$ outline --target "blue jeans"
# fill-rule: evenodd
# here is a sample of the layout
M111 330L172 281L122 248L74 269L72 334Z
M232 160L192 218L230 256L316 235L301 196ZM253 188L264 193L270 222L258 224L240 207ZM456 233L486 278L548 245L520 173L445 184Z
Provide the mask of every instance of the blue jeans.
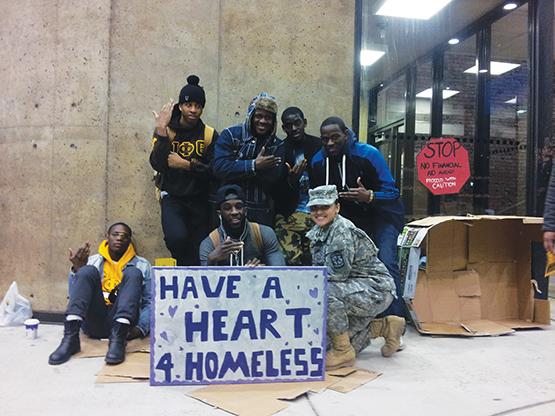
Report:
M128 266L123 272L123 278L120 284L117 297L113 305L106 305L101 286L101 275L93 265L85 265L78 270L75 282L69 293L69 300L66 315L78 315L84 319L83 331L92 338L105 338L109 336L113 322L118 318L124 318L129 320L133 327L137 322L142 290L142 273L136 267Z
M394 224L383 221L370 221L366 219L356 218L348 218L358 227L365 231L370 237L379 249L378 258L384 263L395 283L397 298L395 298L387 309L378 316L379 317L394 315L405 317L406 313L406 308L402 296L402 292L400 274L398 262L397 239L399 235L399 230Z

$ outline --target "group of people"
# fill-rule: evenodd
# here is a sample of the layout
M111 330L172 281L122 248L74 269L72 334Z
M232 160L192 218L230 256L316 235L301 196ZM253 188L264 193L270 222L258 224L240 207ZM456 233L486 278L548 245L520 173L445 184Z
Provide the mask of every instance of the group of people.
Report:
M400 347L405 324L397 255L397 238L404 224L404 211L395 182L382 155L375 147L360 142L340 117L329 117L320 124L320 138L306 133L307 120L299 107L289 107L281 113L282 128L286 136L284 140L277 137L278 106L275 98L266 93L258 94L249 104L245 122L226 128L219 134L200 119L207 101L198 76L190 75L176 102L170 101L158 112L153 111L155 126L150 162L156 173L156 184L160 192L161 219L165 244L179 266L212 265L247 266L326 266L328 270L328 350L325 366L330 369L352 364L357 353L368 346L372 338L385 337L382 355L391 357ZM88 243L70 256L71 264L69 299L62 342L49 359L50 364L62 364L79 350L80 327L91 337L110 337L106 363L115 364L124 361L126 340L148 335L150 308L150 263L136 254L131 241L132 230L124 222L111 225L97 253L91 257Z

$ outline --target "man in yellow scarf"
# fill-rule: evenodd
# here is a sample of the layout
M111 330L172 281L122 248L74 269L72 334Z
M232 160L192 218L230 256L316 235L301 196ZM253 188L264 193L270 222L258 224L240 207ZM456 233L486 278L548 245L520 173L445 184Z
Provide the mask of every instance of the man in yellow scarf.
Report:
M72 267L69 277L69 299L64 326L64 333L60 346L49 356L49 364L58 365L68 361L72 355L80 351L79 331L82 323L84 331L92 338L109 338L109 345L105 360L109 364L118 364L124 361L126 343L127 339L146 336L149 332L151 295L150 280L150 263L145 259L136 255L135 250L131 242L132 232L129 226L123 223L115 223L109 227L106 240L102 241L97 254L90 256L89 242L75 252L69 251L69 257Z

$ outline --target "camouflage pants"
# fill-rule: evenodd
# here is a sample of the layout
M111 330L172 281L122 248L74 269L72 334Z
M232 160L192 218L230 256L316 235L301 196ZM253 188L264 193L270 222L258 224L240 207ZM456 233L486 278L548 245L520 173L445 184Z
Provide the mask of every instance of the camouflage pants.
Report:
M348 331L352 345L357 353L366 348L370 343L370 323L377 315L385 310L393 300L393 295L390 293L378 293L370 288L365 288L365 278L356 278L341 282L328 281L328 304L327 321L328 349L330 338Z
M281 215L276 215L275 232L285 258L287 265L294 266L308 266L312 265L310 253L310 242L305 235L314 225L312 220L310 214L298 211L286 218Z

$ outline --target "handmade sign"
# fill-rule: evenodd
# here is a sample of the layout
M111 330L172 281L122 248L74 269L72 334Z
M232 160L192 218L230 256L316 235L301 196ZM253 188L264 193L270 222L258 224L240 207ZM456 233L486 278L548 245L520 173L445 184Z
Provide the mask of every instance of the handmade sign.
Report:
M153 267L153 301L151 325L151 385L182 385L294 381L315 381L324 379L326 301L327 297L326 269L322 267L234 267Z
M422 149L416 158L418 177L419 181L435 195L441 195L459 193L461 189L466 183L470 176L469 156L467 151L460 142L453 138L431 138Z

